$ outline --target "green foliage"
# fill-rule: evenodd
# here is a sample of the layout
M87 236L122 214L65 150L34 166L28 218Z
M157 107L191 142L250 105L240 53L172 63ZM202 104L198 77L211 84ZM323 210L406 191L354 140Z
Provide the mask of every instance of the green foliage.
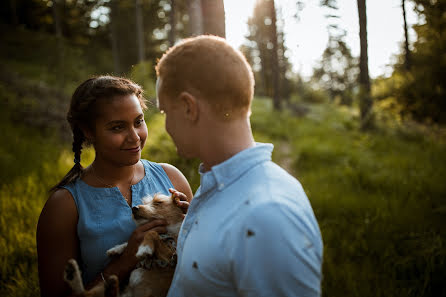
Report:
M444 55L446 47L446 19L444 15L446 8L446 0L433 1L425 0L412 0L415 4L415 8L423 22L414 26L417 35L417 39L413 44L413 49L410 54L410 68L408 71L404 66L402 53L399 64L395 65L395 71L387 84L395 84L388 90L386 98L392 97L394 101L401 108L399 111L402 116L410 117L419 121L442 123L446 123L446 82L444 78L446 75L446 60Z
M344 40L344 36L330 36L327 46L323 54L318 66L314 68L313 79L321 89L326 91L332 100L344 105L352 105L355 86L357 85L358 73L359 70L357 60L352 55L350 49Z
M0 74L5 77L17 75L25 77L30 81L40 84L44 84L64 90L63 87L67 87L70 95L75 86L88 77L94 75L111 72L112 66L110 62L111 58L110 51L100 47L93 43L88 46L88 48L79 46L66 39L62 41L63 45L62 50L58 46L57 38L55 36L41 32L34 32L20 28L16 28L8 26L0 25L0 30L2 33L2 45L0 48L0 60L2 67Z
M153 102L156 97L155 81L151 78L155 76L154 72L154 68L151 62L142 62L132 67L130 74L130 78L137 83L143 87L144 91L144 97L148 100Z

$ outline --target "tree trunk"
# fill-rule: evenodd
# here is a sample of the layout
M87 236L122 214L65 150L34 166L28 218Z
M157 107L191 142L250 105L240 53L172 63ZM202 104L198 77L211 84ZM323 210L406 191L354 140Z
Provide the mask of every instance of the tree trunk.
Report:
M270 0L270 13L272 21L271 24L271 42L273 43L272 56L272 61L273 95L273 105L275 110L281 110L280 85L279 62L278 59L278 43L277 38L278 40L277 31L277 20L274 0Z
M169 36L169 45L172 46L175 44L176 22L176 4L175 0L171 0L171 8L169 20L171 28L170 27Z
M19 23L17 13L17 0L10 0L11 17L11 21L14 26L18 25Z
M201 0L189 0L188 13L189 13L190 33L191 36L195 36L203 34L203 20L202 13Z
M64 5L64 0L53 0L53 4L52 8L54 21L55 30L57 42L57 63L58 81L62 87L65 83L64 74L64 50L62 26L61 9Z
M62 28L61 17L60 13L61 5L60 0L53 0L52 11L53 11L54 25L56 36L58 39L58 40L62 38Z
M411 64L410 52L409 47L409 41L407 24L406 13L405 4L405 0L402 0L402 6L404 25L405 43L405 63L404 63L406 70L410 70Z
M360 91L360 105L361 125L361 129L364 130L369 129L373 125L372 114L372 101L370 91L370 82L368 66L367 24L366 5L366 0L357 0L359 20L359 24L360 30L359 29L360 41L360 73L359 77Z
M119 57L118 38L118 0L112 0L109 2L110 8L110 37L112 49L113 61L114 67L114 71L115 75L121 75L120 61Z
M141 0L135 0L135 13L137 37L138 57L138 63L142 63L145 59L144 52L144 41L143 24L142 7Z
M225 17L224 4L223 0L201 0L202 8L203 24L204 34L210 34L219 36L225 38Z

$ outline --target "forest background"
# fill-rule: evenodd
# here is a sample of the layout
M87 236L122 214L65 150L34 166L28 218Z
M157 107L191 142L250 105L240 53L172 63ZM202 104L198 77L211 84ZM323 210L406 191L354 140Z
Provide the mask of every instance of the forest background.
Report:
M254 69L256 80L256 95L253 103L252 126L256 140L275 143L273 159L301 181L312 204L321 229L324 245L322 296L446 296L446 227L446 79L446 0L401 0L401 13L405 19L407 1L418 15L418 22L410 27L405 23L403 41L390 75L370 79L368 71L366 0L357 0L361 53L354 57L345 39L345 28L338 27L336 20L340 18L337 0L320 0L320 8L328 11L328 44L309 80L293 71L287 52L281 17L276 8L278 0L258 0L246 25L248 33L241 49ZM3 134L0 149L0 296L39 296L36 258L35 231L39 214L48 196L48 190L72 167L71 134L65 118L70 97L76 86L90 76L107 73L131 78L144 87L146 98L152 103L146 115L150 136L142 157L155 161L171 163L181 169L195 190L199 186L198 160L185 160L177 156L174 145L164 130L163 119L154 105L154 64L167 48L186 37L202 34L225 36L225 13L223 0L5 0L0 3L0 125ZM295 0L296 18L303 15L306 0ZM91 149L82 154L83 165L87 166L95 157ZM416 37L409 40L408 29L414 29Z

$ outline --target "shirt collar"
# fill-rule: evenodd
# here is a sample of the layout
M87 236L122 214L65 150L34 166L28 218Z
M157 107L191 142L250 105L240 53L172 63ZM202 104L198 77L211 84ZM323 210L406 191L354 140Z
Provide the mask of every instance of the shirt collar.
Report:
M248 170L258 164L266 161L270 161L273 149L273 144L256 143L256 145L240 152L221 163L214 166L208 172L203 172L203 164L200 164L199 171L201 176L200 193L206 192L215 187L220 191L232 183Z

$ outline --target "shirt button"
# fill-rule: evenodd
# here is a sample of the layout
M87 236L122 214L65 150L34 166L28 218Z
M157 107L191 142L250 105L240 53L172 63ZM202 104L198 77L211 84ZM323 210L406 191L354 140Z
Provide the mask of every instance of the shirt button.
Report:
M222 190L224 188L224 184L222 183L220 183L218 187L219 190Z

